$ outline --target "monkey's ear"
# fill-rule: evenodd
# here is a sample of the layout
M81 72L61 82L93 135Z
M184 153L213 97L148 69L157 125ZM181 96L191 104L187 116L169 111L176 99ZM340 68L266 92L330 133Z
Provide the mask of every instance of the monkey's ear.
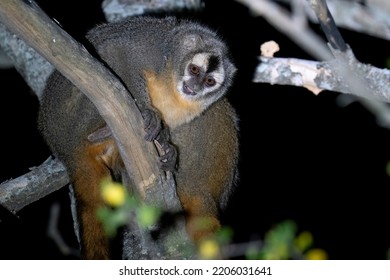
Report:
M189 50L195 49L197 45L198 45L202 42L202 38L198 35L194 34L190 34L185 36L184 37L182 41L182 45L184 49Z

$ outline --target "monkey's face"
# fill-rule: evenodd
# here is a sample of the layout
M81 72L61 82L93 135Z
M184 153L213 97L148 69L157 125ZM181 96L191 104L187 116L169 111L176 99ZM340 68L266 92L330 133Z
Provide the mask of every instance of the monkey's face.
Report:
M226 73L220 57L216 54L205 52L197 53L188 59L183 70L184 72L177 82L177 89L185 100L193 100L212 99L207 103L211 103L219 98L224 92L221 87L226 79Z

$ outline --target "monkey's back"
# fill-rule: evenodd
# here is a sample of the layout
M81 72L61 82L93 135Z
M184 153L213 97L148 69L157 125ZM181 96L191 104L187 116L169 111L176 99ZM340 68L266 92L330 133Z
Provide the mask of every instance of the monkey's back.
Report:
M105 123L92 103L87 97L58 71L54 71L49 78L44 92L42 98L38 118L38 126L51 150L57 156L66 164L68 168L73 159L73 154L78 147L87 144L87 138L89 134L104 126Z

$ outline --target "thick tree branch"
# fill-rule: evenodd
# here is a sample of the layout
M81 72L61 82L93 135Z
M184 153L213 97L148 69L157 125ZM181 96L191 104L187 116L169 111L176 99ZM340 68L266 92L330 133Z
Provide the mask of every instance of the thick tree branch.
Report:
M143 138L144 133L142 118L134 100L130 96L122 84L116 79L114 75L93 58L84 47L76 42L47 16L43 12L33 1L8 0L10 1L0 2L0 21L6 25L11 31L17 34L29 45L35 49L66 77L85 93L94 104L111 129L126 167L132 186L136 187L137 193L146 201L170 211L179 211L181 207L176 194L174 181L171 176L166 177L160 173L156 149L152 143L146 143ZM158 254L159 249L150 247L151 244L143 244L145 256ZM184 226L180 224L178 231L181 238L178 242L183 243L188 243L188 238L185 234ZM173 249L172 255L163 257L179 257L181 252ZM10 204L9 209L19 209L23 206ZM142 230L135 233L142 240Z
M17 0L11 0L0 3L0 20L13 32L17 34L28 44L35 49L43 56L66 77L86 94L94 104L113 132L115 138L128 171L134 179L135 185L139 187L139 193L144 193L144 188L150 185L157 179L155 174L160 174L156 164L157 156L153 146L145 144L145 141L139 139L138 135L143 135L142 118L134 101L130 97L123 85L116 79L114 75L92 57L83 46L76 42L46 15L40 9L34 2L25 2Z
M49 62L17 36L13 35L13 33L9 32L5 25L0 23L0 48L5 51L19 72L25 79L29 85L37 95L39 99L45 86L46 80L54 68ZM122 18L126 16L119 14L117 9L112 9L118 5L124 9L126 5L133 6L140 6L137 3L142 1L126 1L106 0L103 5L104 7L104 12L107 18ZM175 9L174 1L165 1L158 0L154 1L146 1L141 4L150 11L153 9L158 9L166 11L171 11ZM179 8L201 8L201 1L197 0L186 0L179 3L178 2ZM165 194L167 197L166 201L170 201L170 197L174 197L176 195L171 191L166 191ZM154 196L159 197L158 192L153 195L147 196L150 198ZM147 189L152 192L157 190L151 188ZM172 205L173 209L177 208L179 205ZM61 181L67 181L65 177Z
M350 88L338 78L337 74L332 70L332 66L327 62L322 62L291 58L277 58L262 56L258 58L260 62L256 69L255 74L253 78L253 82L295 86L304 87L317 94L323 90L333 91L342 93L353 94ZM383 81L390 81L390 70L377 68L366 64L358 64L370 84L379 84ZM390 94L383 95L385 101L390 102Z

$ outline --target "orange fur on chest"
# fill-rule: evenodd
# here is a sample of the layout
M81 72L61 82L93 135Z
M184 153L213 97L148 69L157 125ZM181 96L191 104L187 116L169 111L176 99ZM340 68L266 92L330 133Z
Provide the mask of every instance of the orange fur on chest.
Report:
M168 126L172 129L190 121L202 113L202 107L200 103L201 102L185 100L177 90L173 75L164 74L159 77L153 72L145 71L145 76L147 83L147 87L152 105L160 112L163 119Z

